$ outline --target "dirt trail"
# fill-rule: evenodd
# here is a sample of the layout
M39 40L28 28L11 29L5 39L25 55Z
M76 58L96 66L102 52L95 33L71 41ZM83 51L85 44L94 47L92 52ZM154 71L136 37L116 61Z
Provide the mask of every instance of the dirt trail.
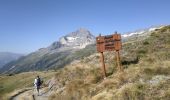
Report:
M40 89L40 91L39 96L37 93L35 89L30 89L19 93L12 97L11 98L10 100L48 100L48 98L51 93L50 90L49 92L47 88L42 88L44 89Z

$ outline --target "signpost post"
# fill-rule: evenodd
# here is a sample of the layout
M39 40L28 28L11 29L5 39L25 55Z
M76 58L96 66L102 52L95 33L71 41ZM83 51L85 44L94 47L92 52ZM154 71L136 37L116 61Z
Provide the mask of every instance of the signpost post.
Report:
M116 31L115 34L111 35L103 36L100 35L97 37L96 38L97 51L101 53L101 59L103 72L103 76L106 77L106 71L105 67L104 58L103 52L108 51L116 51L116 60L117 66L119 70L119 71L123 71L123 69L120 62L120 55L119 51L121 50L122 46L121 40L121 36L119 33L118 35Z
M101 59L102 65L103 75L105 79L106 77L106 72L104 60L104 55L102 51L101 53Z
M123 72L123 69L120 62L120 55L119 51L116 51L116 61L119 71Z

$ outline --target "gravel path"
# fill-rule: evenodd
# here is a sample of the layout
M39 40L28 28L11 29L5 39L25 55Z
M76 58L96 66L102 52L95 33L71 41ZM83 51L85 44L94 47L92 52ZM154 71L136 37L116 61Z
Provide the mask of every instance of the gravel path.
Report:
M12 99L9 100L48 100L48 98L51 92L50 91L44 92L45 89L47 90L47 88L43 88L44 89L40 89L40 94L38 95L35 89L32 89L21 92L10 98Z

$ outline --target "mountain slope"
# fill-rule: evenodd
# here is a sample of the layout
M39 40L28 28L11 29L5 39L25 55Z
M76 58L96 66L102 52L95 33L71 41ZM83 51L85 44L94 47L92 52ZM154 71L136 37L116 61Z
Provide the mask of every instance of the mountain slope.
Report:
M70 33L63 37L58 41L54 42L53 44L46 48L43 48L26 56L21 58L16 61L11 62L7 64L2 68L0 69L0 73L17 73L27 71L42 70L57 69L65 66L65 65L70 63L71 61L82 58L85 56L87 56L95 52L94 44L95 38L88 30L82 28L74 32ZM78 53L82 51L84 52L82 53Z

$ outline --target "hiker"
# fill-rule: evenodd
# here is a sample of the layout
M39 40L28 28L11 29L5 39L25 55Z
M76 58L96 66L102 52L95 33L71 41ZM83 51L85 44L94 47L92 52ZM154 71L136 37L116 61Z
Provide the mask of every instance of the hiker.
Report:
M34 81L34 85L38 93L39 96L39 90L42 83L42 82L39 76L37 76L37 77Z

